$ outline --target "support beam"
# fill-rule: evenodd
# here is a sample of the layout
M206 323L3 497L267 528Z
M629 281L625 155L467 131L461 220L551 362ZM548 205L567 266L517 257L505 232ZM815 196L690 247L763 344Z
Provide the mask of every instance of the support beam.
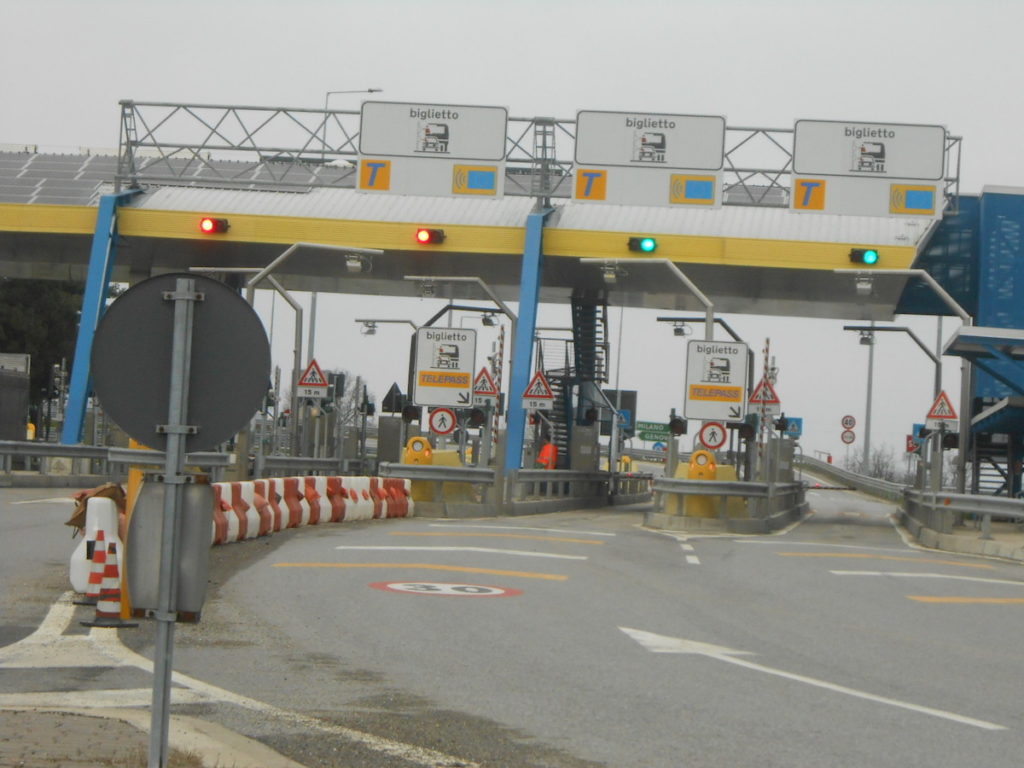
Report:
M142 190L134 189L100 197L92 244L69 387L69 395L61 437L61 444L76 444L82 441L87 402L91 391L91 351L96 330L103 313L115 262L117 230L117 208L128 201Z
M553 210L549 208L544 208L528 215L521 274L518 321L513 345L511 375L508 393L506 446L504 467L506 474L521 467L526 421L526 413L522 406L522 396L530 382L532 367L533 344L536 327L543 257L543 230L546 218Z

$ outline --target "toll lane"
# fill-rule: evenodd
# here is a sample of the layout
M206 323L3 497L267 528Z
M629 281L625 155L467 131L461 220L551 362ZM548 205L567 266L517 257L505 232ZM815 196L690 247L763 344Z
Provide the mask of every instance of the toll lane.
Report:
M926 602L914 596L1024 598L1021 566L910 549L887 519L892 507L845 491L812 493L813 518L782 536L677 537L643 529L637 512L567 513L526 518L451 522L412 519L298 530L232 568L214 567L220 583L201 626L183 633L177 661L190 675L277 707L489 766L797 766L1016 765L1024 737L1017 682L1023 667L995 638L1019 634L1023 607L1010 603ZM306 740L299 748L281 724L219 713L311 766L335 765L345 741Z

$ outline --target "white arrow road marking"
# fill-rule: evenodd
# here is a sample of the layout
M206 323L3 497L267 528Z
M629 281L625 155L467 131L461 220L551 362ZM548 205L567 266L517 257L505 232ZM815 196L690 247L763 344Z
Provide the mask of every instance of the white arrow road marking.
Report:
M748 653L715 645L655 634L639 630L620 627L622 631L648 650L657 653L675 653L701 655L756 671L850 696L931 716L987 730L1006 730L1004 726L936 709L876 695L817 679L772 668L737 657Z
M1009 585L1024 587L1024 581L1019 581L978 577L972 577L934 573L895 572L875 571L855 571L831 570L830 574L841 576L867 576L930 579L945 579L980 583Z
M355 545L351 546L343 545L335 548L339 550L392 551L421 551L444 552L469 552L520 556L576 560L586 560L588 556L571 555L537 552L478 547L434 546L359 546Z

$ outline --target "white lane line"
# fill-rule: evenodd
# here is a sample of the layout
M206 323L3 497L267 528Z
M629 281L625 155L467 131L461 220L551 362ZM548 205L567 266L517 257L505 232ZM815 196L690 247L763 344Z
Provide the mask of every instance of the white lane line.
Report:
M837 693L911 711L986 730L1006 730L1005 726L945 711L877 695L818 679L766 666L738 657L749 653L711 644L672 637L624 627L618 628L649 651L657 653L673 653L697 655L738 666L754 671L801 683Z
M537 532L575 534L597 536L614 537L618 534L605 532L588 531L535 527L492 525L483 525L452 523L431 523L429 527L454 528L468 528L477 529L500 530L533 531Z
M367 551L419 551L442 552L467 552L545 558L576 560L587 560L588 556L558 554L550 553L479 547L433 546L349 546L343 545L334 548L338 550Z
M691 552L694 551L694 547L691 545L686 543L682 543L680 546L683 551Z
M52 497L54 498L39 499L10 502L11 505L42 504L43 503L62 503L75 504L74 499L67 497Z
M700 561L698 557L694 555L687 555L686 560L688 564L699 565Z
M837 544L825 542L776 541L766 540L738 539L734 539L735 543L781 546L800 546L833 548L863 550L885 552L902 552L902 547L881 547Z
M935 573L896 572L874 571L855 571L831 570L830 574L841 576L867 576L926 579L943 579L992 584L1010 585L1024 588L1024 582L1011 580L961 576Z

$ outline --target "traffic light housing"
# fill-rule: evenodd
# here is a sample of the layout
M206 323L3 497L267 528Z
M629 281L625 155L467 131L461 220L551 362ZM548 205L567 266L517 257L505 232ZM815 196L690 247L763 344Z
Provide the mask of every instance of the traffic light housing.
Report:
M472 428L478 428L483 426L486 422L486 414L484 410L480 408L473 408L468 411L466 418L466 424Z
M422 245L430 245L443 243L445 239L445 235L444 230L433 228L418 228L416 232L416 242Z
M222 234L227 232L229 228L229 221L225 218L219 218L206 216L201 219L199 225L200 231L205 234Z
M783 416L775 420L774 425L775 429L781 432L786 432L788 428L788 419Z
M628 247L630 251L647 253L651 253L655 251L657 247L657 242L655 238L645 236L643 237L630 237L628 240Z
M675 416L671 416L668 425L669 431L675 436L679 436L687 434L687 420Z
M414 421L419 421L421 418L421 407L409 404L402 408L401 415L404 422L408 424Z
M880 254L876 249L864 248L855 248L850 251L849 259L853 263L868 265L873 265L877 264L880 258Z

